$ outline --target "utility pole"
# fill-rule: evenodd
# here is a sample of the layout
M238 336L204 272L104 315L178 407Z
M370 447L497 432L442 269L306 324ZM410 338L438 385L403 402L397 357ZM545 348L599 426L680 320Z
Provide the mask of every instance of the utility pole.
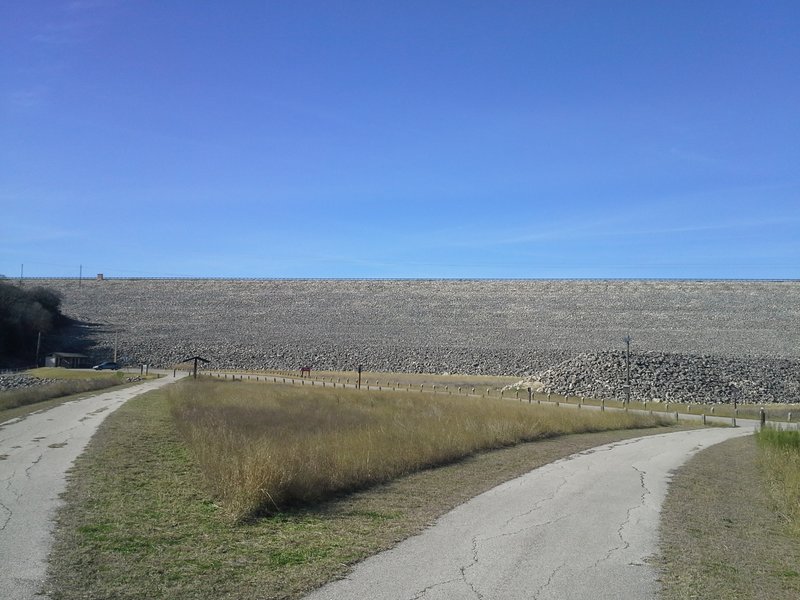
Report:
M626 379L625 392L626 398L625 400L626 404L630 404L630 344L632 339L629 334L622 339L626 344Z
M82 265L80 265L79 268L79 289L82 285Z
M19 283L21 287L23 283L24 264L21 264L20 273L20 279Z
M38 369L39 365L39 361L41 342L41 331L38 332L36 351L36 363L35 365Z
M359 365L358 368L358 380L357 389L361 389L361 381L362 369L362 365Z

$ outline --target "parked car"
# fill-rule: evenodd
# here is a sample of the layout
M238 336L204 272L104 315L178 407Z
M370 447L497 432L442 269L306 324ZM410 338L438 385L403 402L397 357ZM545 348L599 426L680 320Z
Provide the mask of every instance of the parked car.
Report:
M118 370L121 366L117 363L112 361L105 361L93 367L94 370Z

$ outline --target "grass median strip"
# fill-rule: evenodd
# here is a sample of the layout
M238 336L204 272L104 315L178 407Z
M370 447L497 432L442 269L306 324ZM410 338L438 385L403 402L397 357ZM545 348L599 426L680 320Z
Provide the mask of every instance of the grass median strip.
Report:
M180 410L181 398L168 399L169 390L161 390L131 400L107 419L72 472L59 522L48 586L51 599L103 598L240 599L271 598L296 598L330 580L345 574L349 565L418 532L442 514L475 495L548 462L600 444L664 430L660 428L567 435L504 447L493 452L473 452L461 460L451 459L444 466L411 472L315 503L302 504L258 518L236 520L222 498L214 495L200 462L177 428L172 410ZM409 402L399 397L363 394L353 409L357 415L362 409L374 419L367 397L379 402ZM246 396L260 384L221 384ZM243 420L257 430L265 424L245 411ZM318 429L326 414L321 410L307 422ZM221 402L222 413L236 414L232 404ZM194 398L205 416L209 415L203 399ZM193 385L178 384L181 388L199 393ZM319 391L329 396L333 406L333 390Z

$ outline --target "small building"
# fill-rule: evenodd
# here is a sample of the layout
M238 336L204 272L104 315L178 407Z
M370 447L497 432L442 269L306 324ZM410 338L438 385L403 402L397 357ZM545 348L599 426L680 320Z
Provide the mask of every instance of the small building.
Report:
M45 366L50 367L77 368L84 367L88 357L84 354L63 352L55 352L46 356L45 362Z

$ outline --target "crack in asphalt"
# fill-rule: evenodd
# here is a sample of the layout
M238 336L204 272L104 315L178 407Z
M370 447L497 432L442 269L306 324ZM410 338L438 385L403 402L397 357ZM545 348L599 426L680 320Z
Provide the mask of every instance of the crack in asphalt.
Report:
M459 578L449 580L435 583L415 593L409 600L419 600L423 598L428 592L438 587L459 581Z
M31 478L30 472L33 468L35 466L40 462L43 457L43 454L40 454L37 458L33 460L31 464L25 469L25 475L27 479Z
M479 561L478 550L478 537L476 536L471 539L472 561L469 565L461 565L460 569L461 577L463 581L472 591L479 600L482 600L483 596L475 587L473 583L467 578L467 571L475 567Z
M533 600L537 600L540 594L549 586L550 586L558 572L564 567L566 566L566 563L562 563L551 572L546 582L535 591L532 596Z
M13 515L13 511L0 501L0 509L4 510L7 514L5 520L0 527L0 531L4 530L10 521Z
M518 535L537 528L545 527L566 519L570 515L562 515L548 520L528 524L520 528L493 536L482 538L478 536L472 538L472 560L470 564L461 566L460 570L464 583L468 585L479 600L483 600L483 596L468 579L467 571L475 567L479 561L479 543ZM541 509L542 506L556 498L563 487L567 484L569 480L577 476L580 472L576 471L566 475L562 475L558 484L549 494L536 501L527 511L514 515L505 522L501 529L507 529L514 521L528 516ZM559 461L558 469L563 471L568 460Z
M644 506L646 497L651 494L650 490L645 486L645 478L646 472L631 464L631 468L638 473L642 492L639 498L639 502L627 509L626 518L620 525L616 533L620 540L621 544L609 549L605 556L599 559L589 567L589 570L596 568L603 562L608 561L614 553L628 549L631 544L624 538L624 530L630 522L633 511Z

